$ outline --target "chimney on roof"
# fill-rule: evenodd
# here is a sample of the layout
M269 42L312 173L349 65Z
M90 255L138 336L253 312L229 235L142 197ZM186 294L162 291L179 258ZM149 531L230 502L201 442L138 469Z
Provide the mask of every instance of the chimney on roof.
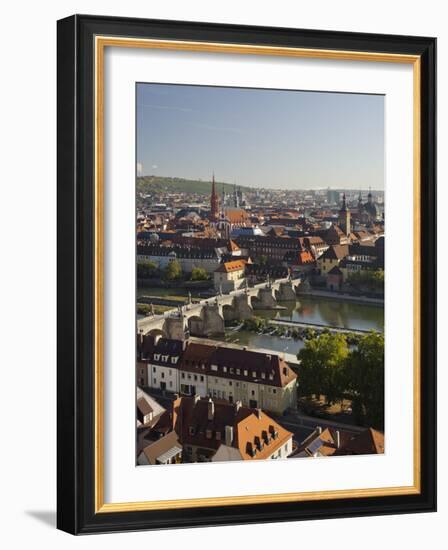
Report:
M262 415L262 412L260 408L256 408L255 411L255 415L256 415L258 419L260 419Z
M195 394L194 397L194 404L198 403L200 399L200 395L199 394Z
M207 410L208 420L211 421L213 420L214 416L214 403L212 399L210 397L207 403Z
M226 446L232 446L233 442L233 426L226 425L225 428L225 442Z
M242 404L241 400L237 400L234 405L234 410L235 414L239 411L242 405Z
M319 436L322 432L322 428L321 426L317 426L316 429L317 434L319 434Z

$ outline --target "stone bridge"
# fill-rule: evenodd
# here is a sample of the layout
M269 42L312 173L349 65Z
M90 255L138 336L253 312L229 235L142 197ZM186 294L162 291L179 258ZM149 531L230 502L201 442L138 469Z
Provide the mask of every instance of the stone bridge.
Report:
M279 302L296 300L297 290L301 282L300 279L280 279L233 291L228 294L220 294L215 297L202 300L198 303L190 304L166 312L160 315L151 315L139 320L137 324L139 333L144 334L161 334L166 337L174 339L183 339L186 331L195 336L207 336L223 334L225 330L225 321L244 320L252 317L256 309L275 309L279 307Z

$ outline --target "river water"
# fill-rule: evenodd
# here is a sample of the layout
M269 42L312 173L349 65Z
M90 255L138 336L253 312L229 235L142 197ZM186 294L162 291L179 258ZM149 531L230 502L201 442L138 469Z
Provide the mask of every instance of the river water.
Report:
M268 311L260 310L255 312L257 316L269 319L278 319L353 329L384 331L384 308L380 306L339 301L320 297L301 296L297 302L281 303L287 309L279 311ZM270 349L274 351L296 354L304 345L303 340L260 334L242 330L235 332L230 329L226 331L225 340L230 342L249 347Z
M384 307L375 305L340 301L321 297L309 296L300 296L296 302L281 302L285 309L280 311L264 310L257 310L254 315L268 319L280 319L314 324L352 329L384 331ZM272 336L241 330L236 332L228 328L225 337L226 341L249 347L269 349L275 351L296 354L304 345L303 340L283 338L279 336ZM166 294L168 290L160 289L141 289L139 295L145 294L160 295ZM181 290L172 289L168 291L171 295L182 294ZM219 339L223 339L222 335Z

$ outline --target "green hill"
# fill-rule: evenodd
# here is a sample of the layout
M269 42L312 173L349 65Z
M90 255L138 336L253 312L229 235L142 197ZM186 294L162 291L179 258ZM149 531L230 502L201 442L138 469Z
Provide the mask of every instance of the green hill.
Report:
M157 176L141 176L137 178L136 189L137 193L150 194L164 192L202 194L210 194L212 185L210 181L192 180L181 178ZM226 193L232 192L234 188L233 184L216 181L216 188L218 193L222 193L223 189ZM241 186L241 189L246 193L249 188Z

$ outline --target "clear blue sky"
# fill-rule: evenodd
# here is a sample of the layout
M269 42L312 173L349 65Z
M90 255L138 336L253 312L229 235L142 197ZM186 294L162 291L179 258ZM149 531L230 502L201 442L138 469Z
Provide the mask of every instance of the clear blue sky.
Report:
M371 188L380 190L384 188L384 96L373 95L249 89L180 85L148 84L137 84L137 171L139 175L158 175L210 180L213 170L217 180L253 187L300 189L332 188L363 189Z

